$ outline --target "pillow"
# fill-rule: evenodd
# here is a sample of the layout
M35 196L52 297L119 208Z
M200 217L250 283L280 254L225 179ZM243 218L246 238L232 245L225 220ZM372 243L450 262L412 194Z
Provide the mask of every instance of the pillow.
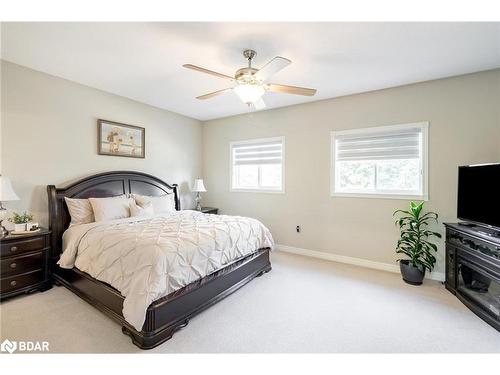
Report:
M153 207L151 202L146 203L143 208L142 206L137 205L135 201L132 198L130 201L130 216L133 217L142 217L153 216L154 212Z
M130 203L131 199L123 195L122 196L103 198L89 198L89 200L93 210L95 219L96 222L119 219L123 218L130 217Z
M147 196L132 194L133 197L138 205L144 208L147 203L151 203L153 208L154 214L157 214L175 211L175 205L174 194L168 194L161 196Z
M70 225L74 225L90 223L95 221L94 214L92 207L88 199L80 199L70 198L64 197L65 201L69 211L71 217L71 221Z

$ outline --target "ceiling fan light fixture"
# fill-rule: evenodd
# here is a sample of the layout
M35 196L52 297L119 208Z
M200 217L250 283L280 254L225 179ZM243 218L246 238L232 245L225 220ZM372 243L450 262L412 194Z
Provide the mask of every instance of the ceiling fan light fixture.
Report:
M257 101L264 95L265 91L264 87L262 85L254 84L239 84L233 88L235 92L242 101L247 104L251 104Z
M191 64L184 64L183 67L200 72L228 80L233 82L233 86L220 90L196 97L199 100L206 100L220 95L229 91L233 90L244 104L251 105L258 110L266 107L263 97L267 91L278 93L284 93L296 95L311 96L315 95L316 90L308 88L294 86L282 85L268 82L269 78L290 64L291 60L278 56L273 58L269 62L259 69L252 67L252 60L255 56L256 52L248 49L243 51L243 55L247 61L248 65L237 70L234 76L230 76Z

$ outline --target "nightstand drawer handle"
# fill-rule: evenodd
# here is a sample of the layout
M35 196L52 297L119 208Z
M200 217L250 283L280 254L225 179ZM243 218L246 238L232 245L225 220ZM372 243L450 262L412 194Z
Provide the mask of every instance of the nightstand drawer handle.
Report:
M14 269L15 268L17 267L17 263L14 262L10 264L10 268Z
M10 282L11 287L12 286L16 286L17 284L18 283L14 280Z
M11 252L16 252L18 250L17 246L12 246L10 249Z

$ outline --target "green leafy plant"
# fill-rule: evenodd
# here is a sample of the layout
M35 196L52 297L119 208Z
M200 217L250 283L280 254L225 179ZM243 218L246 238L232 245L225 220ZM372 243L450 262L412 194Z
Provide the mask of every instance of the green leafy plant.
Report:
M10 220L9 221L15 224L22 224L30 222L33 218L33 216L25 211L23 214L19 214L15 212L14 212L12 217L8 219Z
M438 214L433 212L422 213L424 202L419 203L411 202L409 210L396 210L393 215L399 214L403 215L395 222L399 227L401 233L396 248L396 253L400 254L404 254L409 258L410 264L424 271L426 268L431 272L437 260L432 253L437 252L437 245L429 241L433 237L441 238L441 234L428 229L428 225L432 221L438 222ZM404 259L398 259L399 262Z

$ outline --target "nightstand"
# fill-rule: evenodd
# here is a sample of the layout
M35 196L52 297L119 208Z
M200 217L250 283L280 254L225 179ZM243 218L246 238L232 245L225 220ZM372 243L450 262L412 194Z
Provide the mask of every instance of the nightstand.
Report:
M218 214L218 208L210 207L202 207L201 213L211 214Z
M36 291L44 291L51 288L49 273L50 231L46 229L42 228L39 232L19 235L14 235L10 234L0 239L0 262L1 266L0 291L0 300L16 295Z

